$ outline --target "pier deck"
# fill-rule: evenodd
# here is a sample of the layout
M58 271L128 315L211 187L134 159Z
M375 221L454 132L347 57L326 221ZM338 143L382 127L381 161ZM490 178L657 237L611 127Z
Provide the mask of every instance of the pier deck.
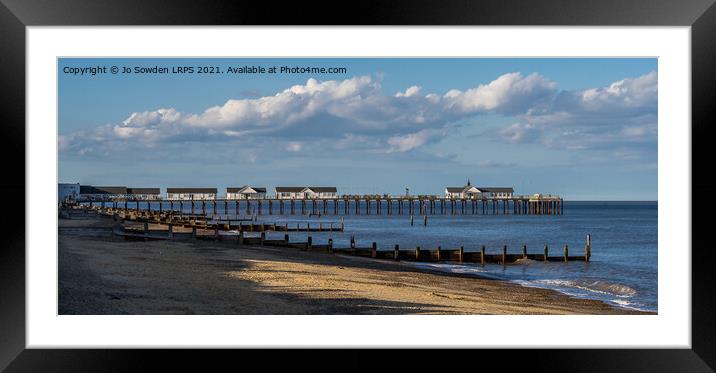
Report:
M187 207L192 213L199 211L204 215L210 213L217 214L221 205L224 213L228 213L231 204L237 216L241 211L249 215L277 214L282 215L351 215L368 215L372 214L383 215L494 215L562 215L564 211L564 202L561 197L549 195L484 198L450 198L438 196L363 196L347 196L335 198L309 199L280 199L274 198L246 199L178 200L172 199L136 200L117 199L99 200L80 199L76 202L82 205L108 207L127 210L133 207L137 210L143 209L148 211L183 210Z

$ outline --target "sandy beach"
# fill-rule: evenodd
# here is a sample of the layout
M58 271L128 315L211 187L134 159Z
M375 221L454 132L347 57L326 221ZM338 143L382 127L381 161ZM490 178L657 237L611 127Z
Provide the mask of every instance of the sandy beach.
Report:
M552 290L524 287L510 282L459 275L432 272L416 268L408 263L303 251L293 249L240 246L234 241L128 241L111 233L115 222L111 218L76 214L71 219L59 219L59 314L627 314L644 313L614 307L601 301L572 298Z

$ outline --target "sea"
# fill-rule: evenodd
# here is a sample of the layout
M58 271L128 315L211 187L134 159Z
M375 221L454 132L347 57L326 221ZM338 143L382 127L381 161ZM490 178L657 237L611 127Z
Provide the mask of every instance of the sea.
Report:
M358 247L368 247L375 241L379 250L392 250L397 243L401 249L415 248L436 249L439 245L444 249L464 247L465 252L478 251L483 244L487 253L500 254L505 244L509 253L521 253L522 245L527 245L529 253L543 253L544 244L548 245L551 257L562 255L564 246L568 245L570 255L584 255L587 234L591 235L591 262L547 262L527 260L517 264L503 264L411 263L416 267L438 271L475 275L515 282L523 286L552 289L574 297L601 300L616 306L630 309L658 312L657 256L658 238L657 230L658 202L634 202L564 201L564 215L501 215L470 214L471 208L466 208L466 214L439 214L428 214L426 226L421 215L414 216L412 225L406 208L400 216L395 206L392 215L386 215L387 205L383 204L381 215L376 214L375 202L372 207L372 213L356 215L352 203L348 215L344 214L343 202L339 200L338 215L333 215L333 204L329 202L328 213L319 216L301 213L300 203L296 203L296 215L279 215L277 205L273 206L273 215L269 215L265 202L260 216L255 208L247 212L242 202L238 210L232 202L224 212L224 202L218 202L216 215L224 217L254 219L258 222L295 225L344 224L344 232L290 232L290 241L305 241L309 234L315 244L323 244L331 237L335 247L348 247L352 235ZM267 233L267 239L282 239L285 232ZM284 213L289 213L288 203L284 203ZM185 202L184 211L189 213L190 207ZM209 215L215 214L212 210L207 202ZM195 212L202 211L197 205Z

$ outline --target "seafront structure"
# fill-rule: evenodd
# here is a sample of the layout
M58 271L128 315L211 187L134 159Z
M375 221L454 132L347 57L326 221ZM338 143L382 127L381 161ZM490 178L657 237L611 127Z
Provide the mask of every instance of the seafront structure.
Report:
M153 201L161 199L161 195L160 188L137 188L131 187L133 188L127 188L127 199L138 200Z
M249 199L262 199L266 198L266 187L253 187L246 185L242 187L231 187L227 188L226 199L230 200Z
M217 188L167 188L167 199L170 200L215 200L217 197Z
M141 203L148 210L182 210L187 206L193 212L196 208L205 214L210 211L214 214L238 214L243 211L248 215L276 214L287 215L353 214L358 215L421 215L562 215L564 210L563 198L559 195L547 194L515 195L512 188L502 187L496 188L474 187L469 183L464 187L455 189L448 187L445 195L377 195L337 195L337 187L276 187L274 196L266 194L265 188L245 186L240 188L227 188L226 197L218 198L216 188L167 188L166 198L157 198L157 194L130 193L134 190L152 189L154 193L159 188L141 188L103 187L81 186L83 191L75 202L86 203L100 202L103 207L109 202L115 209L123 205L126 210L130 201L138 210Z
M61 202L69 201L73 201L77 200L80 196L80 183L58 183L58 201Z
M80 185L80 199L94 199L98 200L111 199L127 199L127 186L96 186Z
M514 193L513 187L477 187L472 185L469 179L464 187L445 187L445 198L455 198L459 199L466 198L477 198L479 199L483 197L490 198L511 198Z
M279 186L275 188L277 199L328 199L337 198L337 187L328 187L324 186L320 187L313 186L311 187L307 186L301 187L287 187Z

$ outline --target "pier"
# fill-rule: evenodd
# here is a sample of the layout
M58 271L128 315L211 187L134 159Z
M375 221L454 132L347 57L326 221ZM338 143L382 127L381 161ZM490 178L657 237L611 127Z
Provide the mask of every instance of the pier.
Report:
M188 200L166 199L94 199L80 198L76 202L81 205L105 207L127 211L131 209L151 211L184 211L185 207L192 213L211 214L218 215L220 211L227 215L230 211L236 215L243 213L247 215L307 215L311 216L332 215L413 215L417 216L436 215L564 215L564 200L558 195L519 195L508 197L470 198L452 198L434 195L398 196L376 195L347 195L334 198L287 199L283 198L228 199Z

